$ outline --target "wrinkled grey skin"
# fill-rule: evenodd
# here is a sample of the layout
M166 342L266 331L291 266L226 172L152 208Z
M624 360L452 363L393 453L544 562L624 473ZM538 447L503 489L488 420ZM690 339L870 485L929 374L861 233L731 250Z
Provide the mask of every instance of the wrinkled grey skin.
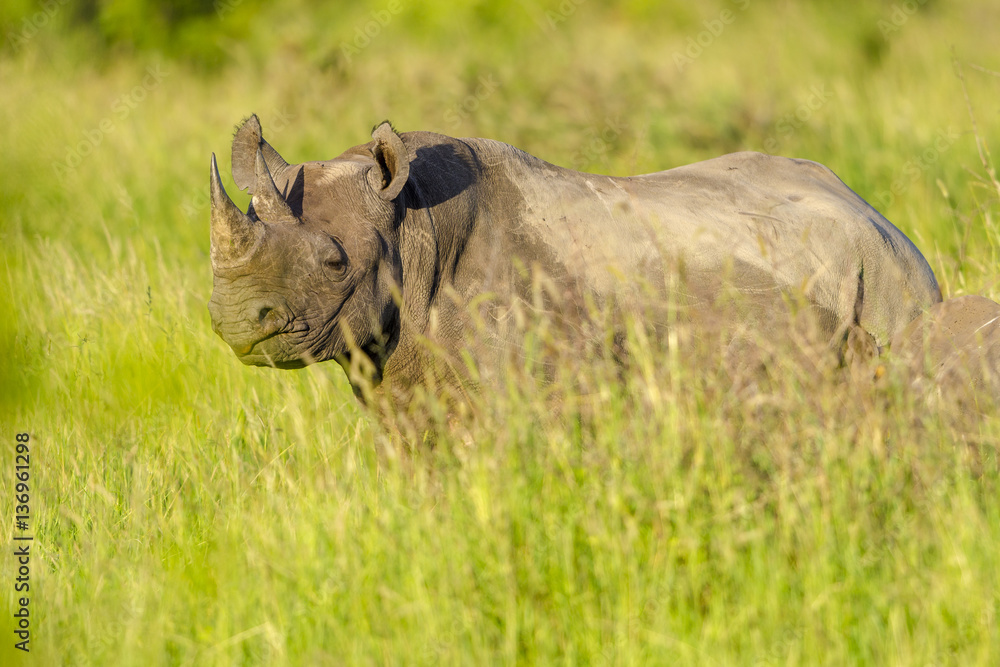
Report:
M422 381L429 365L424 338L455 358L469 339L469 302L488 292L498 304L531 303L530 284L517 267L533 267L549 277L558 293L555 308L569 311L584 299L623 311L636 310L642 297L665 286L680 271L692 302L710 303L723 279L753 298L799 291L814 305L831 340L860 333L878 349L941 296L931 268L910 240L827 169L814 162L742 152L653 174L621 178L588 174L557 167L497 141L473 138L458 139L429 132L396 133L387 122L376 128L369 143L351 148L333 160L288 165L264 140L256 115L241 124L233 141L233 178L254 196L246 216L227 198L212 159L212 256L215 284L209 307L214 328L244 363L291 368L335 358L343 365L359 397L367 381L406 387ZM487 367L496 364L516 333L503 305L487 310L476 361Z
M893 354L907 364L919 383L925 374L931 378L934 386L949 395L970 388L985 392L1000 402L1000 304L984 297L969 295L946 300L935 305L900 331L892 343Z

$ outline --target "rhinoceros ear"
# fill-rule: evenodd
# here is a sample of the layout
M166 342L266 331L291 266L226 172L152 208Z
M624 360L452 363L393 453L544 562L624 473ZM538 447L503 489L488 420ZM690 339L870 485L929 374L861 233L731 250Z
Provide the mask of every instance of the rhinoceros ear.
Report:
M375 142L372 152L379 169L379 173L370 172L373 186L383 200L390 201L394 200L406 183L409 174L410 160L408 152L401 139L387 120L374 129L372 136Z
M251 195L255 194L255 186L257 181L256 156L259 149L263 155L265 161L272 176L277 177L290 165L263 139L261 126L257 116L253 113L248 119L244 120L235 133L232 145L232 170L233 178L238 188L242 190L248 190Z

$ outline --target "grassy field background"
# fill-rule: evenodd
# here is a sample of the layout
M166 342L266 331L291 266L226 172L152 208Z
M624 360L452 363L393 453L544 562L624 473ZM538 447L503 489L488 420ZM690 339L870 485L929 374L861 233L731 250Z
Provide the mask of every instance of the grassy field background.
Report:
M620 175L659 170L737 150L760 150L824 162L914 240L934 269L946 295L981 294L1000 301L1000 191L990 180L990 147L1000 151L1000 5L986 0L863 2L478 2L268 3L245 0L156 4L142 0L70 3L17 0L0 9L0 262L0 286L8 312L0 320L0 414L6 455L0 480L1 525L0 664L236 665L385 664L997 665L1000 661L1000 421L991 409L957 412L890 375L882 385L861 390L789 367L765 391L731 392L722 373L640 344L636 374L616 383L608 370L569 365L560 377L589 379L595 391L551 408L551 387L513 381L505 395L485 397L468 432L410 452L385 436L355 402L340 368L330 363L292 372L243 367L209 326L208 155L216 151L228 187L231 128L252 111L260 116L267 139L290 161L328 158L367 140L373 124L389 117L399 129L498 138L556 164ZM14 436L31 435L31 653L14 650Z

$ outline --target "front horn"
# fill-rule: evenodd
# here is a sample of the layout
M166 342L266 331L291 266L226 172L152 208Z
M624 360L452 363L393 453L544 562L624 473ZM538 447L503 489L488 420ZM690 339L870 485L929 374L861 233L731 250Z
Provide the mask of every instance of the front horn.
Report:
M213 152L211 160L211 257L213 266L234 264L246 259L259 242L262 231L261 226L247 216L231 201L222 184L217 165L216 157Z
M270 224L297 222L297 219L288 204L277 189L270 172L260 147L257 147L255 168L256 178L251 204L255 212L260 219Z

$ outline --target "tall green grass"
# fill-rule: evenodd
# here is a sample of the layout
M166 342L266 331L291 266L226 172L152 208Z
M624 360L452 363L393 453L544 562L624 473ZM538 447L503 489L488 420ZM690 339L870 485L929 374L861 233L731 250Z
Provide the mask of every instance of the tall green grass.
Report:
M434 447L408 447L393 439L356 404L340 368L329 363L294 372L242 367L209 327L208 153L216 151L226 174L233 123L257 111L267 137L288 160L324 159L365 140L373 123L503 139L549 161L604 173L640 173L776 142L775 152L822 161L870 201L899 186L882 211L922 248L947 294L978 293L1000 300L996 189L990 186L955 63L960 63L981 142L1000 151L993 4L968 1L926 4L890 33L878 27L902 3L714 3L677 7L648 3L407 5L348 63L342 48L382 5L318 8L304 2L274 9L248 2L239 17L209 15L188 34L225 37L201 51L149 42L121 43L57 20L0 60L0 286L9 310L1 320L0 409L6 442L23 430L32 435L32 653L16 652L5 621L0 650L2 664L755 664L994 665L1000 657L1000 426L993 407L956 412L946 397L915 393L893 369L877 384L777 360L767 381L735 387L722 368L639 343L631 373L577 359L558 368L554 386L517 373L500 393L479 398L472 417L442 430ZM681 71L673 58L725 8L736 17ZM0 478L3 544L13 544L12 453ZM11 619L15 564L0 557L1 613ZM72 169L62 166L96 131L101 139ZM924 157L943 131L951 142L932 159ZM151 67L163 77L144 88Z

